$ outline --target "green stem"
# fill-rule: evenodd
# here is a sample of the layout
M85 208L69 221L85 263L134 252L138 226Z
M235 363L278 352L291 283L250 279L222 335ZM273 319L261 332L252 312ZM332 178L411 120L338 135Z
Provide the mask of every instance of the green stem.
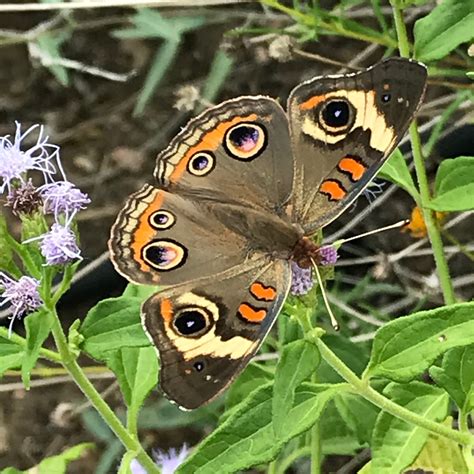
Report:
M360 378L347 367L324 343L320 338L311 338L312 342L316 344L322 356L330 366L334 368L353 388L356 393L380 408L394 416L407 422L423 428L433 433L444 437L463 445L470 445L474 443L474 436L468 433L454 430L443 425L424 418L421 416L393 402L375 390L364 380Z
M311 455L311 447L305 446L294 451L285 458L280 464L275 474L283 474L287 473L293 463L298 459L302 457L306 457Z
M310 447L311 471L310 469L311 474L321 474L322 455L321 444L320 430L319 419L312 427L310 433ZM316 383L317 381L316 377L313 373L312 381Z
M459 424L459 428L462 433L470 433L468 421L469 415L469 411L467 407L469 404L469 400L466 400L464 407L459 409L458 420ZM468 468L468 472L470 473L474 472L473 443L462 447L462 451L465 462Z
M321 28L338 35L366 42L379 44L388 47L395 46L393 39L387 36L370 34L345 28L341 23L337 22L325 21L319 16L317 20L312 16L281 4L278 0L262 0L263 3L270 7L285 13L297 22L313 28Z
M54 318L52 331L60 356L61 354L62 363L81 390L129 452L130 451L136 453L136 458L148 474L160 474L160 471L156 465L143 449L139 443L126 429L106 402L102 398L76 361L74 354L70 351L67 340L60 323L55 307L48 304L47 306Z
M0 327L0 337L9 340L14 343L24 348L28 347L27 346L27 341L22 337L12 332L10 336L8 333L8 329ZM40 348L40 357L51 361L57 363L61 364L62 360L61 356L56 352L44 348Z
M421 207L433 253L445 304L454 304L456 300L449 272L448 264L443 249L443 245L440 233L436 223L434 212L429 207L431 198L429 186L424 160L419 132L415 121L413 121L409 129L415 169L420 193L421 203ZM407 58L410 57L409 43L401 9L399 8L397 0L391 1L398 40L400 55Z

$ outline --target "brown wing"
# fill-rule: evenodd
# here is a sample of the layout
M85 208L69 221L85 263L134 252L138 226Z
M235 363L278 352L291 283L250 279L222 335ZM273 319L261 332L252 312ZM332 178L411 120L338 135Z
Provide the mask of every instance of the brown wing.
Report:
M295 175L293 201L294 219L302 224L307 234L311 234L337 217L357 196L368 184L404 135L423 98L427 74L424 66L417 62L393 57L359 73L315 78L296 87L291 94L288 103L290 127L295 159Z
M160 385L167 396L184 408L192 409L210 401L225 389L247 364L258 349L274 322L286 298L290 283L289 262L280 260L273 263L268 260L261 260L259 268L225 278L213 280L204 285L191 285L185 288L167 290L154 295L143 305L142 318L145 329L160 355Z

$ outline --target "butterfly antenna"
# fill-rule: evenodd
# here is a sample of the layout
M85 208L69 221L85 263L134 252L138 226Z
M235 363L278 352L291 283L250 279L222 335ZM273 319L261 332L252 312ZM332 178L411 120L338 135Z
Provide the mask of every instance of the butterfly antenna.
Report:
M313 259L311 258L312 265L315 271L319 287L320 287L323 298L325 305L330 317L331 323L335 331L338 331L340 327L335 317L328 300L327 295L322 279L320 272L317 265Z
M410 219L405 219L396 223L383 227L363 233L346 239L342 239L333 243L333 245L337 243L340 244L344 244L350 241L351 241L364 237L385 231L406 226L410 221Z

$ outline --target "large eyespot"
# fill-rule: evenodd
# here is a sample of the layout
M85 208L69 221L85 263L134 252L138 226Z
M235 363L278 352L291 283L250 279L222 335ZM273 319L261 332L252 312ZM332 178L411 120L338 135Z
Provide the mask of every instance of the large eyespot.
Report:
M206 151L202 151L194 154L188 162L187 167L188 171L192 174L196 176L204 176L208 174L214 168L215 164L215 159L214 155L210 152Z
M263 126L256 123L245 122L234 126L227 131L224 138L224 146L228 154L233 158L244 161L249 161L254 159L262 153L266 147L267 143L267 133Z
M149 222L151 226L155 229L162 230L172 227L176 220L174 215L170 211L161 210L153 213L149 216Z
M185 337L193 337L200 336L207 332L212 326L213 322L211 313L205 309L200 307L187 307L177 312L173 320L173 327L178 334Z
M148 265L157 270L162 271L168 271L179 267L185 263L187 256L187 249L177 242L170 240L157 240L159 241L154 241L145 246L142 250L142 257Z
M317 110L317 119L320 126L323 130L330 134L338 134L347 133L353 125L355 118L355 112L351 103L345 99L339 97L330 99L321 104L321 105Z

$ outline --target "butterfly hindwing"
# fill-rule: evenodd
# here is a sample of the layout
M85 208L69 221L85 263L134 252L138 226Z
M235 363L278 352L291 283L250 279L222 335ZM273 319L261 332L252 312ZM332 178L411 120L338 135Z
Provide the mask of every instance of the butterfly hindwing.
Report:
M271 328L286 298L289 289L290 279L289 263L282 260L272 261L265 259L258 268L219 280L213 280L204 285L190 285L184 288L167 290L154 295L145 302L142 309L142 320L147 333L160 354L160 385L169 398L185 408L195 408L213 399L240 373L260 346L265 336Z

